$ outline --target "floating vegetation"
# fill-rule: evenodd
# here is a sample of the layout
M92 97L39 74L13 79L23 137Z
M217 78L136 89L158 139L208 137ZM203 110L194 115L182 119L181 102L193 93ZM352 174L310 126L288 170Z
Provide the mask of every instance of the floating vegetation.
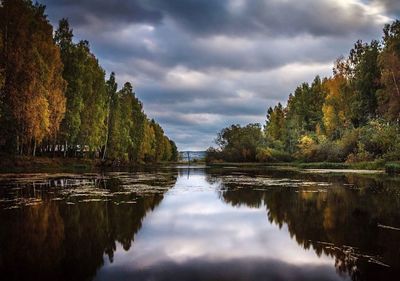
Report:
M117 205L126 204L135 204L138 202L134 201L121 201L117 202L113 202L113 204Z
M301 171L304 173L346 173L365 174L382 174L386 172L382 170L367 170L349 169L305 169Z
M34 206L39 204L43 201L64 201L69 204L113 201L119 204L134 204L137 197L164 193L172 187L176 179L170 172L164 172L149 173L143 172L130 173L124 172L115 172L104 174L91 173L83 174L49 174L45 173L31 174L4 174L0 175L0 184L2 187L0 197L0 208L5 209L19 208L23 206Z
M236 176L231 175L227 176L223 176L222 178L224 185L234 185L235 189L246 188L250 187L259 189L262 188L267 189L273 187L303 188L306 187L328 187L332 185L332 183L326 182L322 182L306 181L297 179L281 178L262 177L262 176L253 177L236 175Z
M81 203L94 202L104 202L109 201L109 200L97 198L92 198L94 199L86 199L78 201Z

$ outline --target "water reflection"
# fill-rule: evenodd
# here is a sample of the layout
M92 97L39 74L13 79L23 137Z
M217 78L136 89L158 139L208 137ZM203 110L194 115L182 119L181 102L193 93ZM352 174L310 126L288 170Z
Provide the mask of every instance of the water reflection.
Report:
M216 179L222 179L221 199L235 206L245 205L254 208L265 207L269 223L276 225L280 228L287 227L292 238L305 249L311 249L319 256L325 255L334 258L336 267L339 273L348 275L354 280L387 280L393 277L397 280L400 269L400 229L385 226L400 226L400 208L399 179L389 178L381 175L373 176L351 174L339 176L311 174L289 174L276 173L243 175L232 178L231 173L221 176L221 172L211 176L211 183Z
M166 190L172 186L176 179L175 173L131 174L120 173L106 176L98 175L61 175L50 179L45 175L35 175L32 183L31 176L14 178L2 181L0 221L0 272L8 280L91 280L98 270L104 263L103 255L109 261L113 261L115 252L119 244L126 252L132 248L136 233L140 230L143 218L160 203ZM35 202L35 204L26 204L26 202Z
M232 169L181 168L149 172L72 175L48 175L0 176L0 272L10 280L232 280L397 280L400 269L400 230L400 209L399 180L378 175L352 175L307 174L290 171L272 171Z

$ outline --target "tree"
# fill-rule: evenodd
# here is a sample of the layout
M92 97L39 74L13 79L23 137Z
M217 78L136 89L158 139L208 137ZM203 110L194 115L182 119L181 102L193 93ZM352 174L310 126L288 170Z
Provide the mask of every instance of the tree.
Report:
M284 136L285 132L285 116L283 108L280 102L279 104L272 109L271 107L270 107L267 112L266 124L264 130L266 136L274 140L283 141Z
M35 153L37 144L41 142L45 137L54 138L58 131L60 122L65 111L65 100L64 93L65 83L61 76L62 66L59 49L54 44L52 36L52 27L49 23L44 13L45 7L38 4L34 5L29 1L17 0L13 1L5 0L0 8L0 27L3 40L1 69L5 72L4 86L1 94L2 115L1 126L2 134L8 136L5 142L9 150L15 149L21 153Z
M384 29L384 38L383 36L384 46L379 58L379 64L382 74L381 81L383 85L383 89L379 93L379 111L389 120L399 123L400 119L400 21L398 20L389 25L386 25Z
M169 160L174 161L178 161L178 150L176 145L174 141L170 140L169 140L171 147L171 156Z
M172 149L170 141L168 138L169 137L164 136L163 143L164 148L163 161L170 161L172 156Z
M151 121L151 125L153 128L155 135L155 162L158 162L162 160L163 158L165 148L164 144L164 132L160 125L158 123L157 124L153 118Z
M106 132L105 136L106 136L103 153L102 160L104 161L106 157L106 154L109 141L111 132L112 132L112 124L110 121L112 112L114 109L114 103L116 98L118 86L115 80L115 74L113 71L110 75L109 80L106 81L107 97L107 105Z
M344 91L347 82L345 76L338 74L333 77L329 79L325 82L328 92L324 104L322 108L323 114L323 122L326 134L333 138L338 138L346 124L346 113L344 97Z
M80 115L81 123L78 137L78 141L81 147L83 148L87 147L92 154L100 151L105 139L106 131L107 103L107 95L105 81L105 73L99 64L98 61L90 51L89 45L87 41L80 41L77 46L84 56L84 64L83 73L81 74L83 85L83 109Z
M365 125L368 120L377 116L377 92L381 87L380 83L381 75L378 63L378 57L380 50L379 42L375 40L368 44L364 43L360 40L356 42L356 43L350 53L349 57L346 62L347 66L347 77L350 89L349 96L349 117L353 125L357 127Z
M66 18L59 21L59 26L55 34L55 41L60 48L61 52L62 61L64 65L63 77L67 82L67 86L65 94L67 99L65 116L61 125L61 140L65 143L64 152L65 157L69 146L69 145L75 148L77 144L77 139L81 124L81 113L84 107L83 98L83 87L84 83L83 78L84 66L86 55L85 51L77 47L72 41L73 33Z
M262 133L260 124L254 123L256 124L249 124L242 128L240 125L232 125L229 127L222 129L219 133L215 142L219 145L225 159L225 160L230 161L250 162L256 160L257 147L263 144L264 138Z
M144 124L144 130L143 139L140 146L139 159L139 161L146 162L151 162L155 160L155 152L156 142L154 129L149 120L148 121L146 117Z
M131 105L131 112L132 126L130 130L130 137L132 141L132 148L130 152L130 160L136 162L140 161L139 160L140 148L144 138L144 124L147 117L144 113L142 104L136 96L136 94L131 90L129 97L129 101Z

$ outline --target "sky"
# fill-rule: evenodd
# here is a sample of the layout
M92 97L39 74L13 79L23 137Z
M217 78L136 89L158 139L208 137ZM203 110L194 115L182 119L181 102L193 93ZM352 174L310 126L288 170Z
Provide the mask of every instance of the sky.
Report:
M56 29L60 18L68 18L73 29L76 40L87 40L108 76L111 71L115 71L120 88L127 81L132 82L136 94L143 103L146 114L160 123L167 135L176 142L179 150L203 150L213 145L217 132L231 124L264 123L267 108L280 102L284 104L297 85L303 82L311 82L316 75L329 76L332 72L333 61L340 56L346 56L358 38L368 42L374 39L381 39L383 25L400 17L400 0L185 0L38 0L46 5L48 17Z

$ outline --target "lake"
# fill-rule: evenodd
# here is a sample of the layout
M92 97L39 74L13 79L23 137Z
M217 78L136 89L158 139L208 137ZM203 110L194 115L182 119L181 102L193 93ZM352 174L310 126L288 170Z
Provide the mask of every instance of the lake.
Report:
M335 174L316 171L297 171L289 169L225 168L214 169L184 166L132 172L112 172L89 174L0 174L0 273L3 280L224 280L398 280L400 271L400 178L377 174L339 173Z

